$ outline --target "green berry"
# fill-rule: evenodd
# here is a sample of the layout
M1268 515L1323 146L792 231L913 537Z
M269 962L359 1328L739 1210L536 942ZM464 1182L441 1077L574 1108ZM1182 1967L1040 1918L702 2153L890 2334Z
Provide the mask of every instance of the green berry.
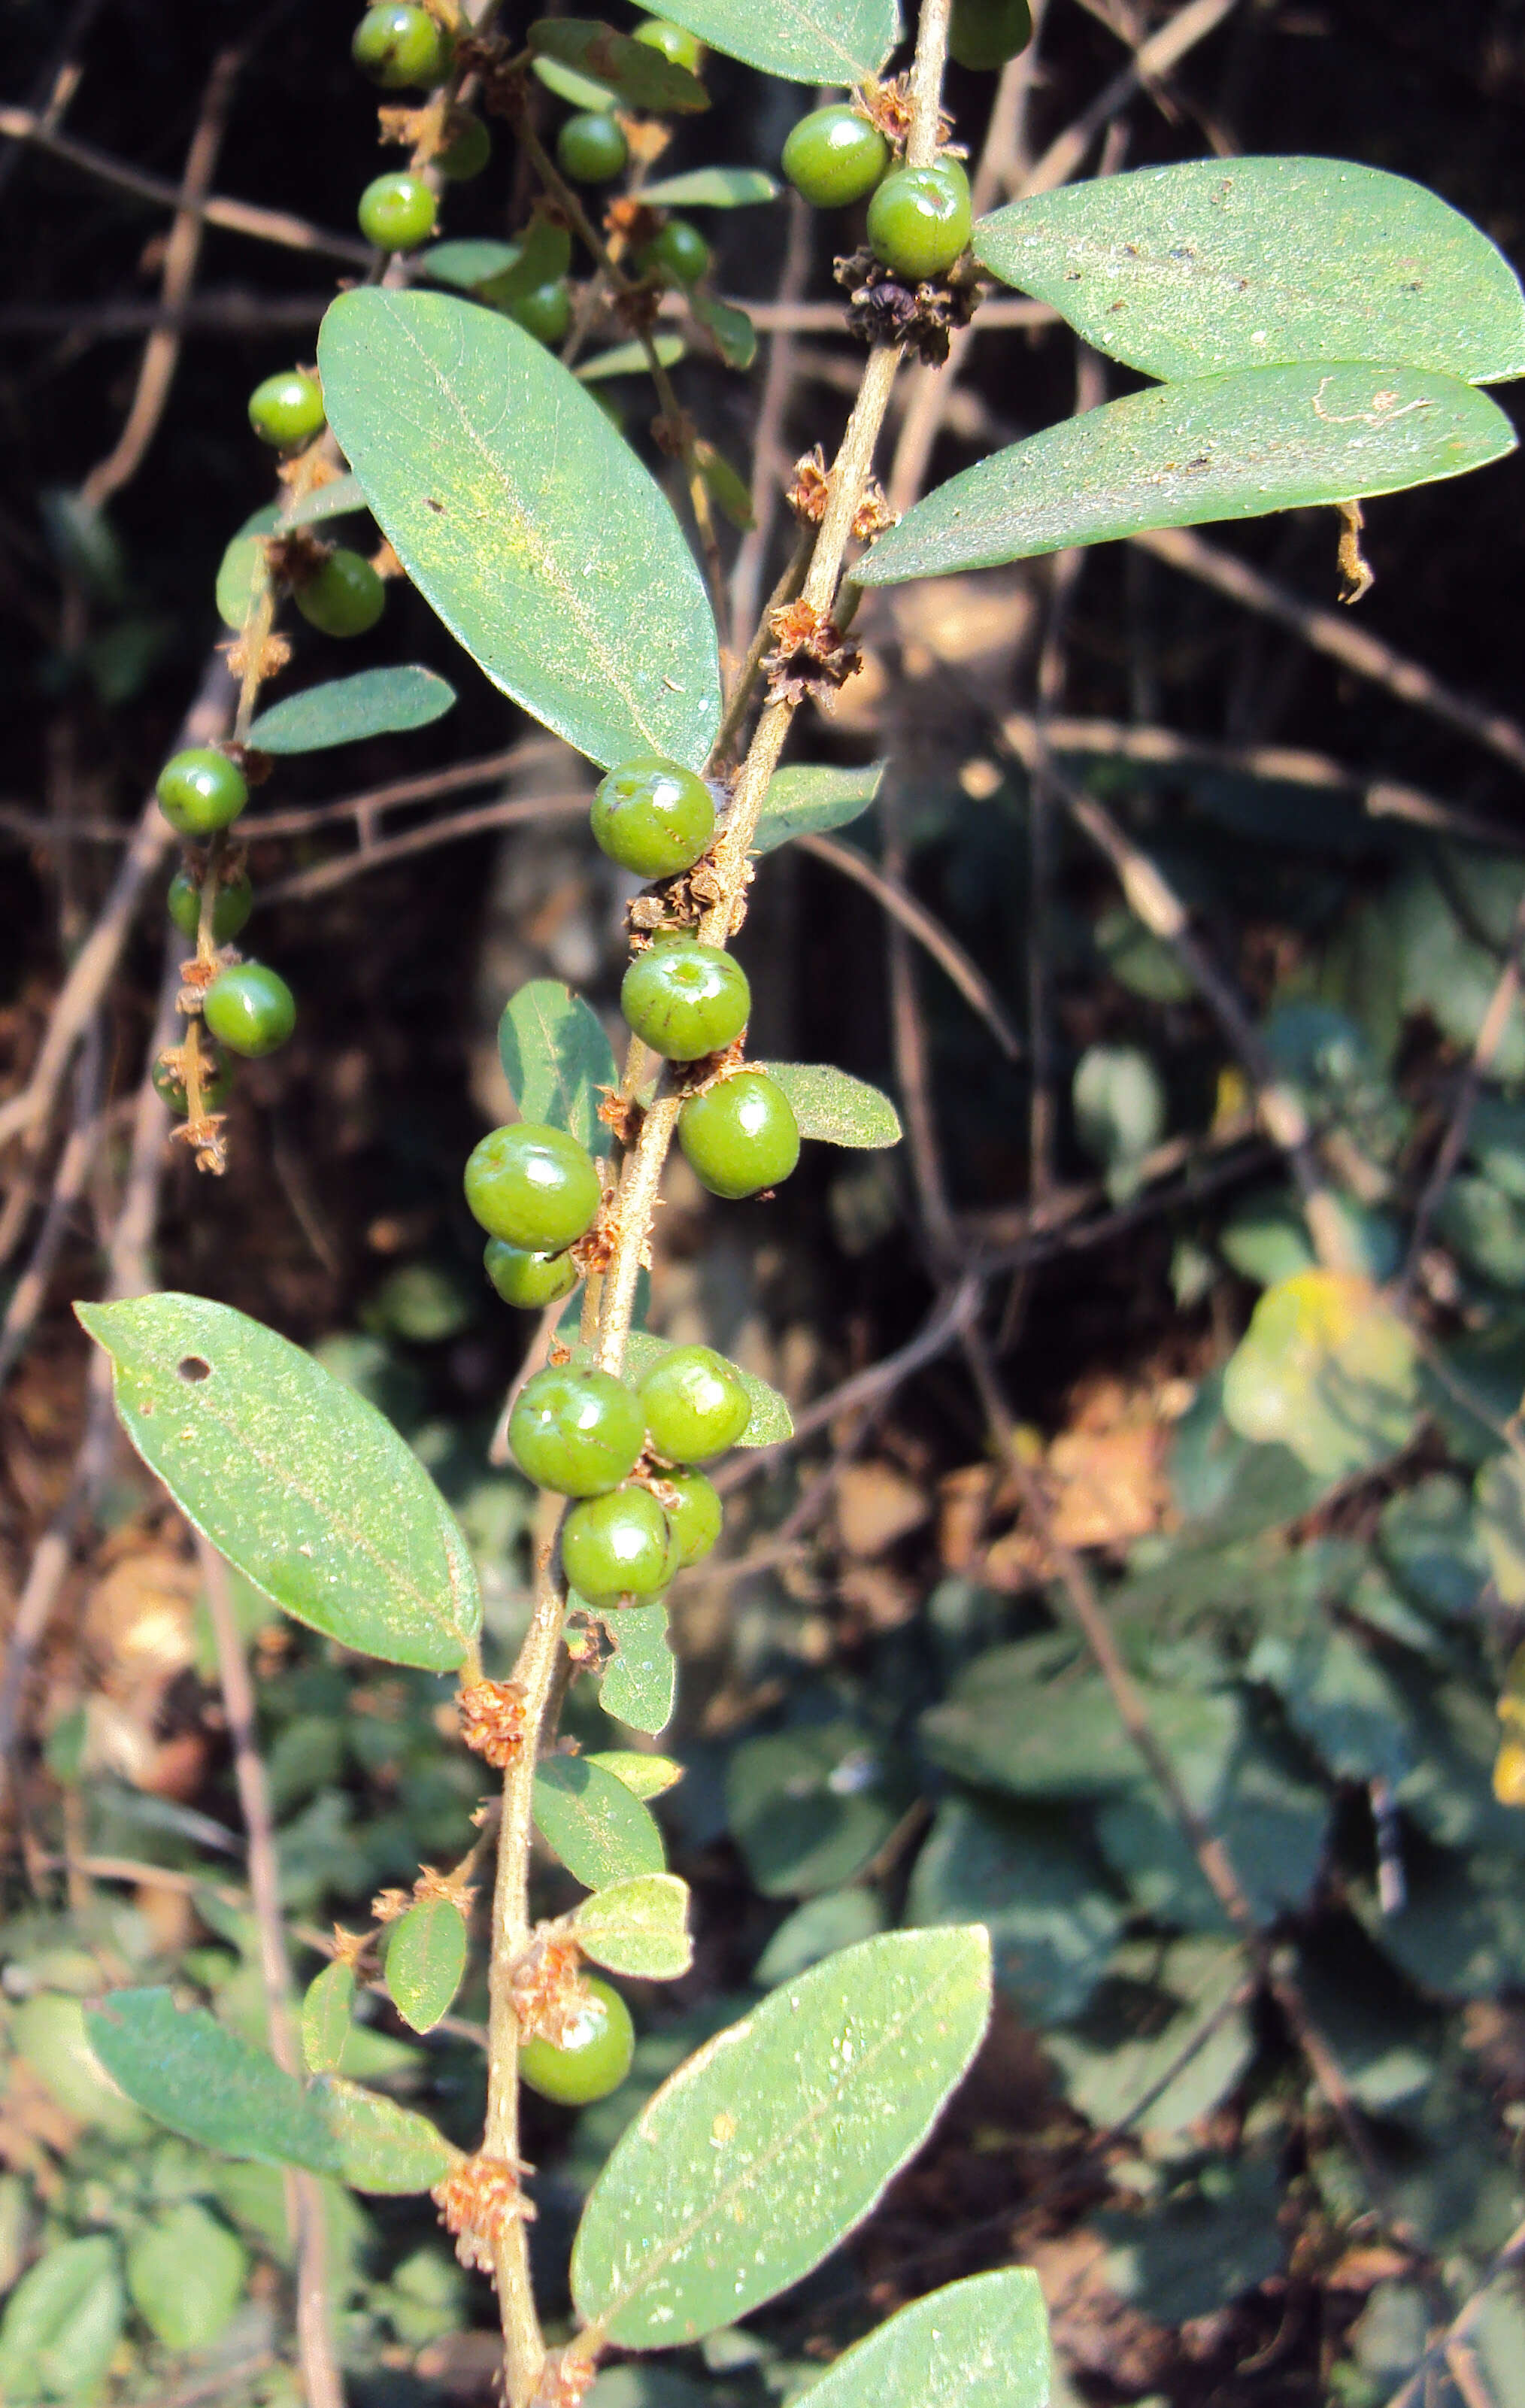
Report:
M219 972L202 996L202 1016L209 1032L235 1054L258 1058L279 1049L292 1036L296 1015L294 999L289 986L278 973L256 962L247 961Z
M522 1123L498 1127L477 1142L464 1168L464 1192L472 1214L490 1235L534 1253L562 1252L584 1234L598 1211L603 1191L591 1154L571 1134L549 1125Z
M637 255L636 265L644 275L664 274L683 287L698 282L708 271L712 256L709 244L694 226L680 218L671 218Z
M507 306L506 314L538 341L551 349L564 341L571 323L573 300L566 281L557 278L517 296Z
M253 905L253 891L248 877L242 875L219 887L213 906L211 935L216 945L233 942L248 921ZM177 872L166 894L166 909L173 924L186 939L194 941L200 929L201 884L184 868Z
M720 1497L709 1480L699 1470L684 1470L665 1475L662 1484L673 1553L670 1569L674 1571L699 1561L712 1551L720 1534L724 1516Z
M363 192L357 213L361 232L379 250L391 253L412 251L427 241L435 231L437 211L435 194L423 179L402 170L377 177Z
M225 1098L233 1083L233 1066L216 1046L203 1046L201 1087L203 1108L207 1111L216 1111ZM189 1108L187 1092L182 1076L168 1068L162 1058L155 1062L151 1073L151 1082L156 1092L174 1113L183 1118Z
M686 937L654 943L631 963L621 985L621 1010L631 1029L663 1058L686 1063L726 1048L745 1028L750 1010L750 990L745 972L731 954Z
M926 168L900 168L887 176L872 196L867 216L867 236L877 259L897 275L918 282L943 275L965 251L972 234L972 207L967 179L961 164L945 154Z
M371 565L355 552L339 547L331 552L312 578L298 589L294 597L299 613L316 629L334 638L349 638L367 633L379 620L385 606L385 586Z
M1028 0L952 0L948 50L956 64L975 71L997 71L1026 49L1033 37L1033 22Z
M382 5L370 7L360 21L352 39L351 55L357 67L382 89L431 88L443 80L450 63L450 43L441 24L424 8L403 1L403 5Z
M563 175L575 183L600 184L614 180L624 171L628 159L628 145L624 134L612 115L600 111L587 111L570 117L561 127L557 141L557 160Z
M647 880L664 878L691 867L705 853L713 837L716 813L710 789L699 776L677 763L658 756L641 756L612 768L599 783L591 806L591 828L596 843L608 857Z
M315 376L294 368L267 378L254 389L248 402L248 415L254 433L265 443L282 450L293 450L305 445L323 430L326 418L321 385Z
M703 1464L728 1451L743 1437L750 1420L750 1398L733 1365L716 1351L701 1345L675 1347L662 1356L641 1383L638 1391L650 1445L657 1455L677 1464Z
M171 826L184 838L204 838L229 825L243 811L248 800L248 785L242 771L226 754L207 747L188 749L173 756L161 772L155 788L160 807Z
M581 1275L569 1254L521 1249L497 1238L489 1238L482 1259L489 1279L502 1300L515 1307L539 1310L571 1293Z
M618 1488L632 1471L646 1441L642 1411L633 1391L613 1376L601 1371L551 1366L528 1381L513 1406L508 1432L510 1449L522 1472L539 1487L573 1497L591 1498Z
M839 103L815 110L796 123L784 144L780 164L787 179L811 206L823 208L848 206L874 190L891 164L891 147L883 135L869 121Z
M687 29L663 20L646 19L634 29L633 38L657 50L672 64L682 67L691 73L698 73L705 47L698 37Z
M635 2048L634 2027L624 1999L608 1984L595 1976L586 1979L587 2001L579 2011L564 2042L559 2045L535 2035L520 2044L518 2069L524 2083L540 2095L561 2105L581 2106L607 2096L624 2081Z
M469 110L451 111L447 130L449 137L446 146L436 156L434 164L441 175L453 183L473 180L487 167L491 157L492 144L489 129L482 120Z
M587 1603L597 1606L613 1604L624 1596L648 1600L663 1589L671 1574L669 1526L662 1507L647 1488L633 1485L585 1499L568 1512L561 1534L562 1559L569 1584Z
M784 1091L765 1073L748 1069L724 1080L686 1102L679 1116L678 1136L681 1149L702 1184L712 1193L734 1200L777 1186L791 1175L799 1159L800 1137L793 1111Z

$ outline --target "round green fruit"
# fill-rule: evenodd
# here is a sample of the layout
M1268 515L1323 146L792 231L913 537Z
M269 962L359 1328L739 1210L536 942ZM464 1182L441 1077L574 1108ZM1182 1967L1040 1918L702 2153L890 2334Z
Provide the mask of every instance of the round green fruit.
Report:
M765 1073L748 1069L724 1080L686 1102L679 1116L678 1136L681 1150L703 1185L717 1196L735 1200L778 1185L792 1173L798 1160L801 1140L793 1111L784 1091Z
M585 111L569 118L561 127L556 145L557 161L563 174L572 182L595 185L612 181L623 172L628 160L628 141L614 117L603 111Z
M685 287L698 282L708 272L712 256L709 244L696 227L680 218L671 218L637 255L636 264L643 275L662 274Z
M293 368L266 378L255 388L248 402L248 414L252 430L264 442L282 450L294 450L305 445L322 431L327 420L320 383L315 376Z
M316 630L335 638L350 638L369 632L381 617L385 605L385 586L378 573L362 555L340 547L330 553L315 575L294 594L298 611Z
M163 814L178 835L191 838L204 838L229 825L243 811L248 800L248 784L238 766L223 753L209 748L190 748L173 756L161 772L155 789Z
M891 147L879 130L849 108L839 104L819 108L798 122L785 142L780 162L785 177L811 206L823 208L848 206L875 190L891 164Z
M201 1090L203 1106L206 1111L217 1111L225 1099L233 1082L233 1068L220 1049L213 1046L203 1046ZM155 1062L151 1074L151 1082L155 1091L173 1112L183 1118L189 1108L188 1094L182 1078L165 1066L162 1059Z
M672 1571L670 1533L664 1512L648 1489L633 1485L585 1499L568 1512L561 1534L562 1560L569 1584L590 1605L611 1605L624 1596L647 1601L663 1588Z
M671 63L691 73L698 73L704 52L704 46L699 37L687 29L663 20L646 19L634 29L633 38L657 50Z
M634 2046L634 2026L624 2000L611 1985L595 1976L586 1979L587 1999L563 2045L534 2035L520 2045L518 2069L524 2083L543 2097L562 2105L581 2106L606 2097L623 2082L631 2067Z
M520 1470L539 1487L573 1497L593 1498L618 1488L634 1468L646 1441L642 1412L634 1392L609 1373L551 1366L528 1381L515 1402L509 1420L509 1445Z
M743 1437L750 1420L750 1399L734 1367L715 1350L700 1345L675 1347L661 1357L641 1383L638 1391L649 1442L655 1453L672 1462L686 1465L706 1463L732 1448Z
M569 1254L524 1249L496 1238L489 1238L482 1259L489 1279L501 1298L513 1307L540 1310L570 1294L581 1276Z
M663 1492L677 1499L664 1505L673 1549L672 1571L691 1565L708 1555L717 1542L722 1527L723 1512L720 1496L702 1471L683 1470L663 1476Z
M567 336L572 317L572 294L566 281L556 278L518 296L507 305L506 314L538 341L549 348L558 347Z
M750 990L745 972L731 954L686 937L654 943L631 963L621 985L621 1010L631 1029L663 1058L683 1062L696 1060L727 1047L744 1029L750 1012Z
M948 53L958 64L974 71L997 71L1026 49L1033 34L1029 0L952 0L948 37Z
M450 43L441 24L423 7L402 1L402 5L378 5L368 9L356 28L351 44L351 58L366 78L385 90L433 87L444 79L450 63Z
M375 179L363 192L357 213L361 233L378 249L389 253L410 251L427 241L435 231L437 212L435 194L423 179L405 171L394 171Z
M603 1191L591 1154L571 1134L549 1125L522 1123L498 1127L477 1143L464 1167L464 1193L472 1214L490 1235L534 1253L561 1253L584 1234L598 1211Z
M248 877L242 875L219 886L213 906L211 934L214 944L221 945L233 942L248 921L253 905L253 890ZM184 867L174 878L166 893L166 909L174 925L191 941L196 940L200 924L201 885Z
M458 110L451 113L448 127L449 140L434 163L440 174L451 182L463 182L474 179L487 167L492 154L491 134L484 122L471 111Z
M967 179L961 163L946 155L925 168L900 168L885 178L873 195L867 216L868 239L877 257L896 275L918 282L941 276L960 258L972 235L972 207Z
M612 768L599 783L591 807L591 828L596 843L608 857L646 880L662 879L691 867L707 849L714 833L716 811L710 790L700 776L674 762L656 756L641 756Z
M278 974L257 962L248 961L220 972L204 993L201 1012L208 1031L234 1054L257 1058L275 1052L290 1039L295 1024L295 1002L290 987Z

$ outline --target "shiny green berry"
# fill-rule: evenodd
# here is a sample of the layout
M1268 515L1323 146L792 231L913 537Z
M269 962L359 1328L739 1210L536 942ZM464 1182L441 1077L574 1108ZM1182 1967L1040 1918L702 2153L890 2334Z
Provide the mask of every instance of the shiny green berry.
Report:
M750 990L745 972L731 954L686 937L655 942L631 963L621 985L621 1010L631 1029L663 1058L686 1063L726 1048L744 1029L750 1012Z
M573 1497L591 1498L618 1488L631 1472L645 1444L645 1424L634 1392L608 1373L551 1366L529 1379L511 1410L508 1432L510 1449L523 1474L539 1487Z
M670 1570L674 1571L697 1562L709 1554L717 1542L722 1527L723 1511L720 1495L703 1472L686 1469L664 1475L662 1484L672 1546Z
M786 178L811 206L823 208L848 206L862 198L877 185L891 163L891 147L883 135L862 116L842 104L819 108L796 122L784 145L780 162Z
M572 314L572 294L566 281L556 278L516 296L506 307L506 314L543 345L553 349L563 341L570 328Z
M202 997L202 1016L209 1032L235 1054L258 1058L278 1050L292 1036L296 1015L294 998L289 986L278 973L256 962L247 961L219 972Z
M958 64L975 71L997 71L1026 49L1033 37L1033 22L1028 0L952 0L948 51Z
M648 1371L637 1388L651 1449L669 1461L684 1465L707 1463L730 1449L743 1437L750 1420L750 1399L734 1366L716 1351L699 1344L671 1348Z
M624 171L628 159L628 142L615 117L601 111L586 111L567 119L559 131L556 149L557 161L564 177L575 183L600 184L614 180Z
M204 1111L215 1111L221 1107L232 1086L234 1074L232 1065L218 1047L204 1045L202 1053L201 1096ZM174 1113L183 1118L189 1110L187 1091L182 1077L161 1059L155 1062L150 1076L154 1090Z
M746 1070L720 1082L685 1103L678 1121L679 1146L702 1184L717 1196L735 1200L776 1186L790 1176L798 1162L800 1140L797 1123L788 1097L775 1081L763 1072Z
M710 247L697 228L680 218L671 218L637 254L636 265L644 275L663 274L685 287L698 282L708 272L712 256Z
M248 800L248 784L240 768L225 754L210 748L196 747L176 753L160 773L155 793L165 818L178 834L190 838L204 838L229 825L243 811Z
M699 776L678 764L658 756L640 756L612 768L599 783L591 807L591 828L596 843L608 857L646 880L662 879L691 867L707 849L713 836L716 814L711 790Z
M380 5L370 7L361 20L352 37L351 55L356 65L372 81L387 91L415 87L428 90L443 80L450 63L450 43L441 24L424 8L403 0L401 5Z
M248 921L253 905L253 890L248 877L242 875L219 887L213 905L211 936L216 945L233 942ZM172 922L184 937L194 942L200 930L201 886L197 880L183 868L173 879L166 895L166 908Z
M467 182L481 174L488 165L492 154L491 134L484 121L469 110L451 111L447 129L449 136L446 146L436 156L434 163L440 174L451 182Z
M313 577L297 590L294 597L299 613L316 629L334 638L349 638L367 633L379 620L385 606L385 587L378 574L361 554L340 547L330 553Z
M252 430L265 443L282 450L293 450L305 445L323 430L326 419L321 386L315 376L293 368L267 378L254 389L248 402L248 414Z
M588 1604L611 1605L625 1596L644 1601L659 1593L672 1574L670 1531L663 1508L647 1488L633 1485L585 1499L568 1512L561 1534L562 1559L569 1584Z
M876 256L896 275L918 282L942 275L963 254L972 235L972 208L967 178L961 164L945 154L928 167L896 169L879 184L868 207L867 236Z
M524 2083L540 2095L559 2104L578 2107L606 2097L623 2082L631 2066L634 2045L634 2025L623 1999L610 1985L595 1976L586 1979L587 1999L561 2046L535 2035L520 2044L518 2069Z
M550 1125L521 1123L501 1126L480 1140L467 1159L463 1180L466 1201L476 1220L492 1236L534 1253L561 1253L584 1234L598 1211L603 1193L592 1156L571 1134Z
M489 1279L502 1299L514 1307L539 1310L569 1294L577 1283L581 1274L569 1254L522 1249L498 1238L489 1238L482 1259Z
M634 29L633 38L657 50L672 64L682 67L691 73L698 73L704 52L704 46L699 37L687 29L663 20L646 19Z
M360 228L366 239L381 251L391 253L410 251L427 241L435 231L437 212L435 197L430 186L420 178L405 171L393 171L375 179L363 192L357 213Z

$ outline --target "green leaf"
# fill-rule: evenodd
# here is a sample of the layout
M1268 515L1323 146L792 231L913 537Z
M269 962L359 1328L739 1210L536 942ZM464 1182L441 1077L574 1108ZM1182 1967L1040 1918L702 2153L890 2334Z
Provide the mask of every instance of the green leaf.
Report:
M292 695L258 716L250 725L247 740L254 749L281 756L324 750L390 733L408 732L433 724L452 707L457 695L447 681L420 666L370 669Z
M756 523L749 489L739 474L714 446L699 439L694 446L694 457L712 499L731 525L740 531L749 531Z
M167 1987L112 1991L100 2006L86 2012L91 2043L104 2067L130 2098L171 2129L225 2156L272 2165L295 2165L319 2172L338 2170L335 2145L314 2098L267 2055L229 2031L204 2010L178 2011Z
M675 1708L677 1668L669 1642L667 1607L658 1602L644 1607L626 1607L602 1616L603 1626L616 1651L600 1674L600 1702L605 1713L630 1728L654 1736L665 1727Z
M448 1899L433 1898L419 1900L388 1929L383 1971L388 1992L404 2021L417 2032L433 2030L453 2002L464 1974L467 1954L467 1925L461 1909Z
M1277 2220L1285 2187L1275 2157L1246 2157L1234 2163L1215 2162L1204 2167L1194 2180L1173 2189L1163 2203L1150 2202L1137 2212L1104 2214L1094 2218L1092 2228L1114 2243L1103 2262L1108 2287L1158 2322L1173 2325L1213 2313L1281 2272L1287 2246Z
M350 2081L329 2076L315 2086L313 2097L325 2119L343 2180L354 2189L376 2194L402 2195L429 2189L446 2174L460 2157L427 2118Z
M21 2408L35 2402L74 2402L90 2396L106 2376L121 2337L124 2303L115 2243L104 2233L54 2244L22 2277L9 2296L0 2326L0 2397Z
M235 629L242 629L249 609L256 573L261 569L264 557L263 544L255 535L241 533L227 544L217 573L215 597L219 615L223 624Z
M770 1988L795 1978L837 1950L854 1945L882 1931L888 1919L884 1901L876 1890L862 1885L823 1892L801 1903L777 1928L753 1970L752 1980L756 1987Z
M338 2071L352 2030L351 2016L357 1981L352 1966L337 1958L317 1975L305 1993L301 2017L303 2061L310 2074Z
M1505 1606L1518 1607L1525 1603L1525 1465L1513 1450L1494 1455L1480 1470L1474 1488L1477 1528L1498 1594Z
M418 265L437 280L467 292L513 268L520 255L519 244L480 238L462 238L436 243L416 254Z
M14 2007L8 2021L11 2046L53 2100L80 2123L96 2128L121 2147L141 2145L152 2128L105 2072L89 2042L82 1999L41 1988ZM93 1958L85 1959L92 1971L84 1985L92 1993L99 1987L99 1974Z
M729 209L769 202L777 197L781 188L776 179L755 168L712 165L682 173L642 186L641 198L649 206L676 208L708 207Z
M242 2296L250 2265L247 2251L227 2227L196 2200L185 2200L160 2214L135 2238L127 2256L127 2285L133 2303L162 2344L175 2352L207 2348L222 2333Z
M566 226L549 214L547 205L539 205L520 239L508 249L504 264L480 283L479 298L501 309L544 284L567 276L571 265L571 236Z
M663 1794L683 1778L683 1767L674 1759L660 1755L623 1749L594 1751L587 1759L622 1781L636 1797L645 1800Z
M528 28L527 41L533 51L602 85L634 108L656 113L704 111L711 105L704 83L687 69L666 59L660 51L593 20L538 20Z
M1210 1787L1197 1787L1195 1801L1207 1813L1258 1920L1267 1925L1307 1905L1324 1870L1332 1806L1327 1791L1276 1737L1251 1725L1237 1735L1231 1753L1208 1771ZM1136 1909L1156 1921L1215 1934L1226 1928L1226 1917L1171 1809L1152 1784L1144 1784L1099 1805L1095 1835L1105 1859L1127 1886Z
M994 1813L967 1799L954 1798L940 1805L932 1831L917 1860L906 1899L905 1922L927 1928L978 1919L991 1933L997 1985L1030 2020L1041 2028L1081 2014L1103 1977L1124 1928L1125 1913L1105 1885L1094 1860L1057 1814Z
M985 1652L963 1669L946 1701L921 1714L921 1742L935 1762L969 1782L1029 1799L1089 1799L1134 1785L1145 1768L1118 1719L1116 1708L1100 1674L1075 1669L1069 1641L1046 1635ZM1240 1729L1240 1708L1233 1697L1144 1682L1135 1684L1157 1737L1178 1768L1191 1758L1204 1792L1215 1794Z
M646 374L649 367L645 348L639 341L632 340L614 346L592 355L575 370L577 380L586 383L624 375ZM688 348L683 337L660 330L652 336L652 347L659 362L664 366L676 365L686 356Z
M1404 1588L1431 1611L1450 1619L1467 1619L1490 1569L1466 1489L1460 1481L1446 1473L1431 1473L1387 1502L1380 1515L1378 1543L1382 1555Z
M1038 2276L1026 2268L1009 2268L950 2284L902 2310L847 2352L796 2399L792 2408L1049 2408L1051 2368L1047 2313Z
M587 1758L550 1756L534 1773L534 1817L536 1828L574 1878L589 1889L598 1890L635 1874L659 1873L666 1869L662 1833L647 1807L618 1779Z
M1447 1852L1408 1868L1405 1902L1396 1913L1383 1913L1374 1899L1358 1891L1353 1899L1370 1937L1422 1993L1447 2000L1490 1998L1517 1988L1525 1954L1525 1901L1518 1858Z
M802 1138L859 1149L881 1149L899 1143L904 1131L892 1102L879 1089L829 1065L768 1062L759 1065L783 1089L793 1109Z
M583 1952L596 1963L615 1972L640 1979L669 1980L680 1977L692 1964L693 1948L688 1928L689 1894L687 1884L669 1873L636 1876L613 1885L583 1901L574 1918L574 1928Z
M738 1444L745 1447L769 1446L787 1440L792 1434L794 1423L786 1401L770 1384L734 1362L729 1366L746 1390L752 1407L748 1427ZM671 1352L673 1342L642 1330L632 1331L626 1347L626 1376L636 1383L664 1354Z
M691 315L708 332L724 365L742 373L750 367L756 355L757 338L754 323L746 311L702 291L691 291L688 297Z
M599 1089L618 1087L619 1074L610 1042L591 1005L556 980L535 980L520 988L506 1006L498 1025L500 1061L518 1109L524 1121L549 1125L567 1131L595 1154L608 1152L612 1132L598 1117Z
M1264 1292L1224 1373L1223 1404L1226 1419L1240 1435L1259 1444L1275 1443L1288 1447L1309 1470L1332 1482L1365 1472L1402 1449L1412 1436L1418 1418L1418 1352L1413 1334L1368 1281L1357 1275L1315 1268L1288 1277Z
M1157 379L1173 380L1293 362L1395 361L1479 384L1525 373L1525 295L1504 256L1467 219L1418 184L1377 169L1323 158L1271 157L1194 161L1085 183L1010 204L976 225L974 253L995 276L1049 304L1094 347Z
M1137 1047L1096 1043L1087 1048L1076 1064L1072 1084L1072 1104L1077 1140L1087 1154L1108 1174L1136 1161L1161 1140L1165 1126L1167 1105L1162 1081L1150 1057Z
M666 498L596 404L542 346L510 320L449 295L370 288L342 294L326 314L318 347L326 405L335 436L362 480L372 510L414 582L492 681L556 732L604 766L650 752L702 768L720 719L717 638L700 573Z
M292 1343L232 1308L190 1296L164 1293L107 1305L78 1305L78 1318L112 1358L116 1410L135 1449L196 1527L247 1577L292 1616L349 1647L384 1660L443 1672L461 1664L480 1626L480 1595L463 1536L421 1463L378 1412Z
M754 0L679 0L665 15L691 31L715 49L769 75L803 83L850 86L876 76L902 34L895 0L777 0L774 6L760 8Z
M1410 1770L1415 1753L1404 1696L1375 1653L1347 1630L1320 1621L1293 1642L1271 1632L1263 1636L1249 1656L1248 1676L1272 1687L1280 1698L1291 1726L1335 1781L1365 1782L1379 1778L1397 1785Z
M1457 380L1405 366L1312 364L1247 370L1151 388L1064 421L962 471L910 510L852 571L857 582L870 586L999 564L1071 546L1400 490L1479 468L1515 448L1514 429L1493 401Z
M600 2335L630 2350L677 2346L741 2318L805 2274L870 2211L891 2177L920 2144L984 2035L990 1999L989 1937L979 1928L884 1935L846 1952L771 1994L752 2014L720 2033L663 2085L619 2143L591 2192L575 2243L571 2284L577 2312Z
M727 1819L756 1886L766 1897L804 1896L848 1882L876 1856L904 1808L905 1800L891 1786L880 1757L858 1724L843 1721L763 1735L743 1742L732 1754L725 1777Z
M531 62L535 76L549 90L574 108L583 110L606 111L614 106L616 96L609 87L580 75L549 58L542 56Z
M1045 2047L1062 2071L1069 2103L1099 2127L1136 2119L1146 2134L1179 2132L1217 2106L1238 2084L1256 2054L1248 2004L1229 2004L1245 1982L1245 1962L1233 1941L1204 1938L1176 1941L1162 1951L1157 1938L1128 1943L1117 1953L1112 1972L1080 2019L1048 2033Z
M368 506L359 479L351 472L332 478L306 494L283 504L274 521L272 531L282 534L299 527L364 511Z
M850 824L870 807L876 796L887 765L882 760L862 767L846 768L812 764L788 766L776 772L769 783L750 848L755 856L765 854L797 835L825 833Z

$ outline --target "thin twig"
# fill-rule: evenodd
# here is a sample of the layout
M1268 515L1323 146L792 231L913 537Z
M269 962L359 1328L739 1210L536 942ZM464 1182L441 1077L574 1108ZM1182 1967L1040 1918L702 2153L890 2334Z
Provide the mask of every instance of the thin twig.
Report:
M793 839L796 849L810 853L865 889L880 905L934 958L990 1030L1008 1060L1019 1060L1024 1051L1021 1039L986 978L950 932L910 892L903 882L853 848L834 838L806 833Z
M1430 2343L1411 2374L1390 2400L1387 2408L1416 2408L1422 2398L1427 2397L1430 2376L1458 2344L1466 2343L1474 2332L1491 2287L1504 2277L1525 2267L1525 2223L1520 2224L1498 2251L1474 2291L1445 2330Z

